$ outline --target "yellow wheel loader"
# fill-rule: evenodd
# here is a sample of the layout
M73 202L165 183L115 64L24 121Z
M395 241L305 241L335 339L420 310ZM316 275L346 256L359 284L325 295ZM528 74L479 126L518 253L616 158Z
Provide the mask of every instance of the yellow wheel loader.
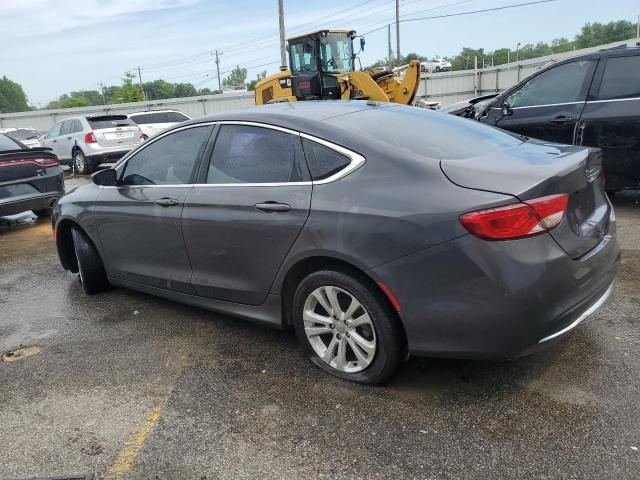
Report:
M264 79L257 83L255 89L255 105L286 101L319 100L345 100L356 99L411 104L418 89L420 77L420 61L414 60L407 65L399 68L378 70L355 70L355 61L357 57L354 52L353 43L356 38L360 38L360 52L364 49L365 39L352 30L322 30L288 38L289 70L283 65L280 72ZM404 70L404 75L401 80L396 75Z

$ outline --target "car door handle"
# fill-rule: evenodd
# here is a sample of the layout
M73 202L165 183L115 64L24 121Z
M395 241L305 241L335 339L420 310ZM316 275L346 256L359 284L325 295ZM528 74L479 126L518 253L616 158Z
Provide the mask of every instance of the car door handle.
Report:
M172 198L162 198L155 200L155 203L160 206L165 207L175 206L179 205L180 202L176 199Z
M573 117L559 116L548 121L551 123L558 125L562 125L570 122L573 121Z
M73 138L70 136L66 138L69 140L70 140Z
M286 204L269 201L270 202L258 203L253 206L258 210L263 211L268 213L273 212L286 212L291 209L290 205Z
M53 139L55 140L52 140L52 143L57 143L57 140Z

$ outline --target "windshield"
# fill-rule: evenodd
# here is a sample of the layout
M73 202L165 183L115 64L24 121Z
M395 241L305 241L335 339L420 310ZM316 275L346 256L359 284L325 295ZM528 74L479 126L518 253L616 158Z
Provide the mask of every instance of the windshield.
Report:
M320 55L322 63L322 70L328 72L350 71L354 70L353 65L353 52L351 36L346 33L329 33L325 36L320 37Z
M14 139L21 141L23 140L34 139L38 137L38 131L31 129L20 129L6 133L6 135Z

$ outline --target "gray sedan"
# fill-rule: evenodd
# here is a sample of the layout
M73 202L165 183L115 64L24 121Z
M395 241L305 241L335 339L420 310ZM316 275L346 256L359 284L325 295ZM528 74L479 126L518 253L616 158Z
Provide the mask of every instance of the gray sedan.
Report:
M599 150L537 142L460 118L414 108L368 101L284 103L192 120L149 140L125 156L114 168L93 174L93 183L74 190L58 201L54 213L55 239L63 268L78 273L85 291L91 295L116 285L275 326L294 326L306 355L323 371L360 383L380 383L389 379L409 354L468 358L516 356L532 352L569 332L603 303L611 291L619 263L613 208L604 194Z

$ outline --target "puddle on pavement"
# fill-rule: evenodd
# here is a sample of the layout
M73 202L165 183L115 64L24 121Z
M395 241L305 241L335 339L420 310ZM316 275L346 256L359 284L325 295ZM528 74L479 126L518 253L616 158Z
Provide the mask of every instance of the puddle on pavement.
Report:
M37 346L31 346L27 347L24 347L5 353L2 358L3 362L12 362L20 360L39 353L42 350Z

